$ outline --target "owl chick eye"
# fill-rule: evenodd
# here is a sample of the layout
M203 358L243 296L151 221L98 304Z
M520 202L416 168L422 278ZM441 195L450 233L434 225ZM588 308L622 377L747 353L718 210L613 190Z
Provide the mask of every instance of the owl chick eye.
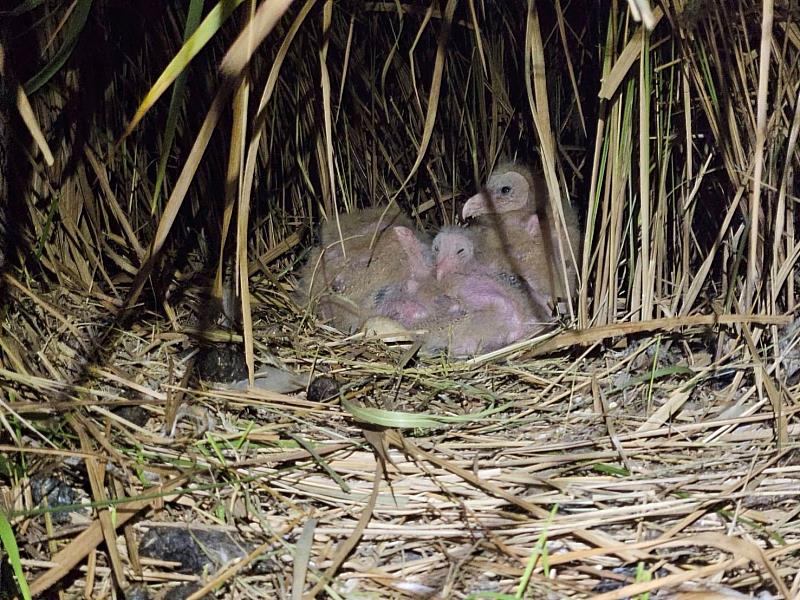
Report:
M502 194L505 195L509 194L511 191L511 187L509 186L503 186L500 191L501 191Z
M459 248L457 252L457 255L461 255L464 254L465 250L464 248Z
M439 251L439 246L434 244L432 250L436 253L440 252Z

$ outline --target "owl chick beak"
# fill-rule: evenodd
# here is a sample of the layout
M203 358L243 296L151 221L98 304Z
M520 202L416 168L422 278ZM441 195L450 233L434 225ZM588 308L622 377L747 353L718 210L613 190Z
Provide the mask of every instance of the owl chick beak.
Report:
M435 267L437 281L440 281L455 271L457 266L457 262L453 257L443 256L437 259Z
M462 219L466 220L470 217L485 214L492 212L489 208L492 204L490 201L488 192L481 191L467 200L462 209Z

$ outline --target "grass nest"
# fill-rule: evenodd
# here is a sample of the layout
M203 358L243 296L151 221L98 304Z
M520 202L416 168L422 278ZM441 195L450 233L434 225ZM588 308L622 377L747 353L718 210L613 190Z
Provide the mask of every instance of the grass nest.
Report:
M518 344L502 355L455 362L416 355L411 347L342 334L314 320L288 300L292 282L255 277L253 313L257 366L301 376L297 392L278 392L272 384L247 390L201 378L203 355L242 341L198 313L200 290L188 288L167 319L155 310L118 335L112 354L96 366L81 364L82 343L107 318L101 302L63 291L49 295L17 282L8 346L25 347L50 337L40 351L42 364L75 374L74 382L2 372L6 412L16 418L13 429L6 416L2 423L14 443L3 451L24 454L24 467L1 492L14 511L21 561L33 592L58 588L64 597L110 597L118 583L147 597L248 597L433 598L583 598L674 597L699 592L722 594L690 597L796 597L800 583L798 505L800 466L796 447L797 377L775 384L772 364L750 350L758 328L744 319L734 324L659 324L659 331L609 331L578 346L540 356L537 349L575 332ZM788 368L795 360L796 327L782 327L781 339ZM81 392L100 400L85 404Z

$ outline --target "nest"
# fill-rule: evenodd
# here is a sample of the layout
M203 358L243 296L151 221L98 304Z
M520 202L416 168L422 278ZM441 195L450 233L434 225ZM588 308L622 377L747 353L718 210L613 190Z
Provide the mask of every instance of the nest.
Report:
M692 326L690 321L654 335L643 328L608 335L541 358L542 341L528 341L504 354L455 363L411 354L407 346L342 335L284 303L285 288L263 279L255 288L254 325L257 371L266 366L300 375L303 389L283 394L263 387L243 391L199 378L199 351L236 344L237 337L215 326L199 331L188 301L171 322L152 314L132 331L119 332L113 355L99 365L74 365L70 326L41 350L44 361L77 374L73 384L43 377L4 379L15 400L8 407L26 426L9 433L34 474L3 490L26 526L18 541L33 590L54 584L71 596L108 587L115 569L131 587L235 596L247 590L261 597L285 597L296 585L335 596L452 598L525 589L530 597L623 598L657 589L659 598L689 590L786 590L786 575L798 571L796 418L798 383L775 381L773 369L749 351L752 323ZM62 296L57 304L70 310L46 312L57 300L32 293L18 302L17 344L26 344L59 321L87 331L95 318L78 296ZM80 432L78 454L56 450L65 424ZM66 502L50 495L27 493L40 487L74 490ZM48 564L34 559L55 538L60 547ZM109 536L119 541L112 556L94 551ZM123 408L145 409L137 424ZM86 391L99 400L87 405L79 400ZM43 415L40 394L53 395ZM184 558L193 543L199 548L195 559ZM724 573L724 584L701 583ZM787 330L786 349L798 341ZM557 345L558 334L543 344Z

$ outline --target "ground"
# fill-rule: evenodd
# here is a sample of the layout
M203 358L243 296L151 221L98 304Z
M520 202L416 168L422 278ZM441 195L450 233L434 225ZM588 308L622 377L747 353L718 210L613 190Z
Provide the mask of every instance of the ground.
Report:
M793 329L761 328L757 324L681 327L608 337L589 345L570 345L538 356L536 340L518 345L515 351L469 362L419 356L408 345L348 337L308 317L266 283L254 308L256 369L273 367L261 388L247 391L197 376L210 348L241 348L233 336L216 327L198 328L191 301L177 306L168 320L144 310L126 331L116 331L111 351L90 364L82 359L91 338L108 320L98 316L103 305L75 302L75 294L23 296L5 320L7 368L2 373L4 467L0 481L24 570L35 591L51 585L66 597L122 597L113 589L114 576L128 590L128 597L347 598L495 598L521 590L519 598L685 598L690 591L716 591L715 598L796 598L800 590L800 456L797 451L798 385L786 366L791 364ZM756 346L780 348L784 362L762 353L753 358L747 336L754 336ZM25 371L24 352L39 352L39 372ZM286 392L285 370L300 376L300 389ZM46 518L35 512L45 495L51 508ZM223 371L205 370L199 374L212 379L225 379ZM228 365L229 350L210 361ZM114 541L117 553L108 555L104 539ZM201 337L216 340L198 354Z

